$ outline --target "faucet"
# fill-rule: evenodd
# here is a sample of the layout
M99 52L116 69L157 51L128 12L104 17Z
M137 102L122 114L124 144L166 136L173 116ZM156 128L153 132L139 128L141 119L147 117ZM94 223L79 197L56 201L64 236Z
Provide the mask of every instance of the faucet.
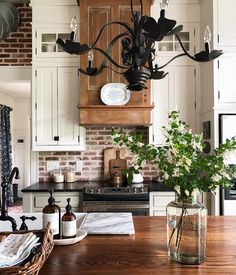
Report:
M12 182L13 177L15 176L15 179L19 179L19 169L16 167L14 167L13 170L12 170L8 180L7 179L5 176L2 183L1 182L2 192L2 202L1 211L0 220L5 221L10 221L12 225L12 230L15 231L17 230L17 227L15 219L12 217L8 216L8 212L7 208L8 208L6 195L7 191L7 188Z
M18 167L14 167L11 172L10 176L9 177L8 184L11 184L14 176L15 174L15 179L20 179L19 172L19 171Z

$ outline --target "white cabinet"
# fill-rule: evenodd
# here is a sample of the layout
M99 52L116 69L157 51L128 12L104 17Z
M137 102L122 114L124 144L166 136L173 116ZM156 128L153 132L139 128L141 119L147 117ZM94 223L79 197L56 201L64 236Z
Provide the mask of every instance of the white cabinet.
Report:
M222 47L227 49L234 48L235 51L236 45L236 34L235 30L236 20L235 12L236 8L236 1L234 0L227 0L221 1L223 0L217 0L217 19L218 39L218 45L220 49Z
M200 65L186 57L181 57L174 60L162 70L169 73L164 79L158 80L153 80L151 84L152 98L153 104L155 106L152 112L152 125L149 132L149 142L158 145L164 144L164 137L162 131L162 127L168 124L168 113L174 110L180 110L180 118L185 121L192 129L195 132L199 132L200 110L201 101L200 96L200 71L199 66ZM198 1L181 1L171 1L166 10L166 17L177 21L177 25L183 24L183 31L178 34L186 50L192 55L197 52L199 52L200 22L200 6ZM168 61L175 56L183 52L178 41L175 36L167 36L160 42L156 43L156 55L155 60L159 67L167 63ZM152 15L156 20L160 13L160 7L158 1L156 1L152 8Z
M211 146L211 153L213 153L214 149L219 146L219 115L223 113L235 113L236 109L236 92L234 79L236 74L236 34L235 30L236 18L235 13L236 1L232 0L203 0L200 2L201 12L201 36L203 37L206 25L210 26L212 34L211 45L211 49L219 49L223 50L223 55L213 62L201 65L201 86L202 108L201 112L202 116L202 122L210 122L211 128L211 135L204 140ZM220 193L218 188L216 194L211 196L211 200L208 200L208 209L210 209L210 214L215 215L219 215L220 211Z
M58 36L64 40L69 39L71 31L70 23L73 16L77 17L79 31L79 7L76 0L54 0L52 4L44 0L31 0L33 14L32 31L33 35L32 40L33 59L32 102L32 149L36 151L76 151L85 149L85 129L79 126L79 112L77 107L79 103L79 77L78 73L79 61L79 56L71 55L62 50L56 42Z
M169 192L163 191L161 192L150 192L149 195L149 204L150 202L149 215L152 216L166 216L166 207L168 203L174 200L175 200L175 193L173 192Z
M197 65L177 65L173 66L169 66L167 69L169 73L165 78L159 81L152 81L152 93L153 103L155 107L152 114L152 136L153 140L151 142L155 144L162 144L164 141L164 137L162 131L162 127L168 124L168 112L175 110L180 110L180 118L186 122L192 129L193 131L197 131L197 103L197 96L199 81L198 82L199 74L199 69Z
M218 103L220 104L224 104L226 103L227 105L232 104L236 104L236 87L234 81L235 83L236 69L236 54L230 54L225 53L220 59L219 57L218 66L218 76L217 74L218 82Z
M236 35L235 28L236 20L235 13L236 5L236 1L232 0L224 0L226 1L217 0L215 3L213 0L213 7L215 7L215 11L213 14L213 23L215 26L216 32L212 34L216 41L216 45L218 48L223 50L223 55L219 58L218 65L214 67L214 71L215 89L218 91L215 91L214 95L216 98L216 103L214 107L225 108L236 107L236 90L234 80L236 73Z
M78 125L79 117L79 112L77 107L79 95L79 82L78 69L71 67L39 67L35 69L35 75L33 85L33 149L38 151L43 150L81 150L85 148L84 139L84 129Z
M42 210L48 203L49 193L47 192L24 192L23 195L23 212L27 213L38 212L42 212ZM67 198L71 198L71 199L70 203L72 207L74 212L80 212L82 208L81 203L82 205L82 197L81 192L78 192L75 191L71 192L55 192L54 191L53 196L55 199L55 203L60 206L62 211L65 211L65 208L67 204Z

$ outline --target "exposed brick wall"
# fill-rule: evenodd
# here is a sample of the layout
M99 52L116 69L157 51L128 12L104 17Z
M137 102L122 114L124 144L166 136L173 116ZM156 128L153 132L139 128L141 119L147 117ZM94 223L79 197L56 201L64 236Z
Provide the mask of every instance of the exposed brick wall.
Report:
M31 66L32 56L32 28L31 24L32 20L32 11L31 7L27 4L23 3L14 4L17 8L20 14L20 19L19 26L16 32L10 33L9 37L2 41L0 41L0 66Z
M39 181L41 182L50 180L49 179L50 174L47 170L47 164L46 166L48 160L55 160L59 161L61 170L67 167L73 167L74 169L76 160L82 159L83 163L83 168L81 172L76 172L76 181L99 181L103 180L103 171L104 167L103 165L104 161L103 154L105 148L110 148L114 147L111 138L111 128L107 127L94 127L86 129L86 143L87 147L86 151L82 152L39 152ZM157 176L157 171L155 167L151 164L146 164L143 170L142 174L145 180L151 180ZM124 127L125 131L129 133L135 131L140 133L144 136L144 141L147 140L147 135L148 133L147 128L140 128L135 129L134 127ZM126 151L126 157L129 166L132 162L132 156Z

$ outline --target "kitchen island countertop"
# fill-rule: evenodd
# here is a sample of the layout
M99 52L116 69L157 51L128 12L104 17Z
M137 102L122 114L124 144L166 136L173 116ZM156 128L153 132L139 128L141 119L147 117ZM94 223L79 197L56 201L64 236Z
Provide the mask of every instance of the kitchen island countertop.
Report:
M208 222L207 245L207 259L205 263L200 265L185 265L169 260L167 255L166 238L166 217L133 217L136 235L90 235L78 243L71 246L55 247L39 274L57 275L64 274L68 275L81 274L161 274L209 274L236 274L236 217L220 217L208 216Z

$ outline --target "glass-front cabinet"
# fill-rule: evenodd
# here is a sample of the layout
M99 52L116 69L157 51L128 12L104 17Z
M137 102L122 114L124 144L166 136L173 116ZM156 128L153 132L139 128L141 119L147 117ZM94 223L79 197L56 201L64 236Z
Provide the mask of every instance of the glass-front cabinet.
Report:
M158 54L162 56L173 55L171 54L175 55L179 52L180 54L182 51L181 47L178 40L177 39L174 35L170 36L165 36L163 40L159 42L157 42L156 46ZM195 46L196 27L194 26L195 25L187 24L182 31L182 32L179 33L179 37L184 46L187 51L193 53L196 51Z
M36 57L75 57L63 51L63 50L60 45L57 44L56 41L59 37L65 41L66 39L70 39L70 36L71 30L68 25L68 27L54 29L44 28L46 29L42 28L35 29L35 36L36 40L35 49L35 53Z

